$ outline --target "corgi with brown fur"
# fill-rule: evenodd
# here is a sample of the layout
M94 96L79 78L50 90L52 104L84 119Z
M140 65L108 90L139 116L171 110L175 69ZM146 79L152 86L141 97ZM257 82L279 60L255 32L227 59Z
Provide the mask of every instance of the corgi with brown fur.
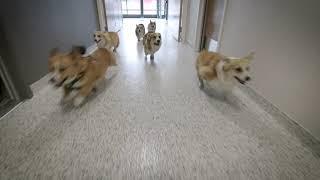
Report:
M51 77L49 81L55 85L57 87L63 86L61 85L64 84L68 77L73 76L75 73L73 69L74 66L79 58L84 54L85 54L86 49L84 47L80 46L74 46L71 51L72 52L65 53L61 52L56 48L52 49L49 55L49 64L48 62L49 68L49 72L51 75Z
M76 65L78 73L78 75L76 78L72 77L71 76L68 80L69 84L66 84L73 90L78 92L74 98L73 102L75 106L77 106L81 105L84 100L91 92L104 77L107 70L110 66L116 66L116 60L114 56L111 52L106 49L102 48L98 48L94 53L87 57L83 58L80 59Z
M224 87L220 87L227 91L231 91L234 86L236 82L243 84L251 80L250 73L250 62L254 57L254 53L250 53L250 54L242 58L228 57L218 53L205 51L202 51L198 56L196 62L196 66L197 74L199 81L199 86L202 90L204 87L204 81L209 82L214 82L212 83L218 82L220 86Z
M93 36L94 36L94 40L99 48L105 48L114 52L116 52L116 50L119 46L119 37L118 32L110 32L96 31Z
M116 61L114 55L108 50L103 48L99 48L89 56L83 58L81 51L74 50L68 54L64 54L60 53L56 50L51 53L49 59L49 68L54 69L57 67L59 67L56 77L50 80L53 83L58 87L62 86L64 90L64 93L62 101L65 102L73 99L73 105L77 106L81 105L84 100L92 91L96 86L99 81L104 78L104 75L108 67L116 65ZM52 64L56 64L53 67ZM69 63L64 63L67 61ZM63 67L62 70L60 67Z
M143 38L143 43L145 55L146 58L148 54L149 56L150 54L150 59L153 60L154 58L154 54L160 49L162 41L161 38L161 34L159 33L152 33L148 32L150 33L145 34Z

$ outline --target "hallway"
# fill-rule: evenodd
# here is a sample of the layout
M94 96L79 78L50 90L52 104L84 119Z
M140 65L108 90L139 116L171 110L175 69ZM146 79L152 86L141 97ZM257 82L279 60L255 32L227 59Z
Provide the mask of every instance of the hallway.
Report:
M46 84L34 96L0 120L0 179L43 179L47 178L74 179L244 179L320 179L320 145L313 138L294 123L283 117L281 113L276 113L260 98L246 87L235 89L234 96L227 100L211 95L211 90L201 91L198 87L194 64L197 53L186 44L178 44L166 30L165 21L157 20L157 30L162 33L162 47L155 55L154 63L144 59L142 43L138 43L135 34L135 21L125 20L123 29L120 33L120 47L117 52L118 66L107 72L107 79L99 89L81 108L75 109L68 106L63 107L59 103L61 92Z

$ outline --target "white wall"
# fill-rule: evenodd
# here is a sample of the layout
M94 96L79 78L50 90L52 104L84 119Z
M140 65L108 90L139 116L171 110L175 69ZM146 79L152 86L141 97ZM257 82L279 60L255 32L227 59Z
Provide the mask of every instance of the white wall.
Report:
M254 79L251 85L254 89L305 128L320 140L320 44L320 30L319 21L320 13L319 9L320 5L320 1L316 0L303 1L299 0L270 0L266 1L258 0L229 0L226 12L224 30L222 38L221 51L226 54L234 56L243 55L252 50L256 50L256 58L253 64L252 70Z

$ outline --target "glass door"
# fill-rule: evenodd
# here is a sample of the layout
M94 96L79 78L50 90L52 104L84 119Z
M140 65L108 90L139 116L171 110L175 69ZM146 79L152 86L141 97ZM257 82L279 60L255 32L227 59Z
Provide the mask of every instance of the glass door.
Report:
M142 18L140 17L149 18L165 18L165 0L121 0L122 4L122 13L124 18Z
M158 5L157 0L143 0L143 15L144 17L148 16L157 17L157 12L158 8L157 7Z
M142 8L141 7L141 0L122 0L122 11L123 17L141 17Z

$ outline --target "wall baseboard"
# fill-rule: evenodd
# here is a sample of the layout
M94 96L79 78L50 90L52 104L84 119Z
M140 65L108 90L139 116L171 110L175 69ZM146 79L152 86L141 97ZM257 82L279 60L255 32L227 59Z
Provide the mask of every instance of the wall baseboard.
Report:
M291 118L277 107L249 86L239 86L239 87L241 91L246 93L249 97L253 99L269 114L274 117L276 117L277 121L282 125L291 133L300 140L300 142L310 149L312 153L313 153L317 156L320 157L320 139L318 139L314 136L306 129L295 121L295 120Z

